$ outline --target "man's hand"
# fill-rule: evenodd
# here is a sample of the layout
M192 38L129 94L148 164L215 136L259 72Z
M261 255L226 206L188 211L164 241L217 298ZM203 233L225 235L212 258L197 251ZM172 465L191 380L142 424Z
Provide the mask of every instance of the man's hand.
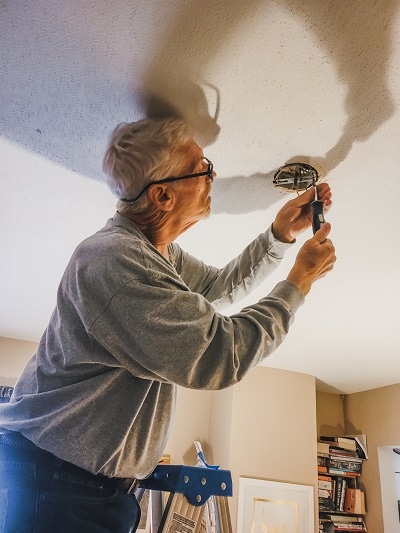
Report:
M279 211L272 226L272 231L276 239L282 242L293 242L298 235L310 227L312 222L312 210L310 203L315 199L315 190L313 186L311 188L295 198L287 202ZM317 184L318 198L323 202L324 212L328 211L332 203L331 199L332 195L329 184L325 183Z
M295 263L286 279L296 284L305 295L308 293L313 282L323 276L332 269L336 260L335 249L331 240L327 238L332 226L326 221L311 239L307 240L300 249L296 258Z

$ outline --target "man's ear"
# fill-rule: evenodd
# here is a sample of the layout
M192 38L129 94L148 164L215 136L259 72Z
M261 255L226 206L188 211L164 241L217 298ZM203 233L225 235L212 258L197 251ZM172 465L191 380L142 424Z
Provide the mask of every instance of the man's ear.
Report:
M149 188L148 193L149 199L157 209L164 211L170 211L173 207L175 203L175 197L173 189L166 184L155 184Z

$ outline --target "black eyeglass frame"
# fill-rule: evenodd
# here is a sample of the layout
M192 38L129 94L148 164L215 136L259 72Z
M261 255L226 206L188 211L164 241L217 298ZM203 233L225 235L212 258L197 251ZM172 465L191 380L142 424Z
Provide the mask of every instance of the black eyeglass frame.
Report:
M131 199L121 198L120 201L127 202L131 203L136 201L153 185L160 184L182 180L187 179L196 178L202 176L209 176L212 182L214 178L213 173L213 164L208 158L204 157L202 158L207 162L208 166L207 170L197 173L176 177L170 177L150 182L145 186L137 196Z

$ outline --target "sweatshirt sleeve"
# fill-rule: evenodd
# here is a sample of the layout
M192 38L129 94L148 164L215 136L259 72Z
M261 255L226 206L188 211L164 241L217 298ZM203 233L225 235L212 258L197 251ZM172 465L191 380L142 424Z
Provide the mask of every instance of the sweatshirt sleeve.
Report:
M273 234L270 227L266 232L262 233L251 243L246 247L240 255L231 261L224 267L220 269L207 265L184 251L176 244L171 245L170 250L171 259L177 271L185 283L192 291L200 293L217 308L238 301L255 288L278 267L286 251L293 245L278 241Z
M240 381L248 371L274 351L284 339L294 318L295 312L305 299L297 286L287 281L280 282L268 295L255 304L242 309L239 313L229 316L222 315L201 295L186 289L173 280L164 277L151 285L140 280L132 281L114 295L104 311L90 328L90 333L96 341L95 351L99 346L110 352L120 365L136 376L144 379L176 384L188 388L210 390L224 389Z
M169 262L144 241L131 243L130 238L109 248L107 255L92 243L90 261L87 246L84 252L85 259L77 277L75 263L65 289L74 301L74 306L70 306L70 313L78 311L88 333L93 340L92 361L110 359L110 366L120 366L137 378L175 384L189 388L211 390L226 388L240 381L248 371L276 350L286 336L297 309L304 301L303 295L297 286L288 281L282 281L267 295L255 303L230 316L223 315L215 309L214 302L238 297L275 268L287 247L273 238L270 229L254 241L235 259L222 269L209 267L174 246ZM80 301L85 302L76 309L76 293L81 295ZM93 253L99 254L96 262Z

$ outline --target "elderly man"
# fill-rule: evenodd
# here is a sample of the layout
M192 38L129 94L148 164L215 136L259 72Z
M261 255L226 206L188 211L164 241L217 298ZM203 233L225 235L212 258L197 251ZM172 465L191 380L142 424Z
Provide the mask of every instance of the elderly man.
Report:
M186 253L174 241L179 235L210 213L210 191L215 172L183 121L142 121L121 125L113 132L103 165L110 187L118 197L117 212L104 228L78 245L60 283L56 307L36 352L18 380L10 403L0 406L0 452L2 457L0 515L5 532L97 532L124 533L136 530L140 512L133 493L137 481L150 474L162 455L172 424L177 386L214 391L234 384L279 346L313 282L331 270L335 261L334 247L327 237L331 226L327 223L301 247L289 276L258 302L229 317L216 312L216 304L234 301L273 271L298 234L310 227L312 190L289 201L278 213L271 227L221 270L207 265ZM320 184L317 191L326 209L332 204L329 184Z

